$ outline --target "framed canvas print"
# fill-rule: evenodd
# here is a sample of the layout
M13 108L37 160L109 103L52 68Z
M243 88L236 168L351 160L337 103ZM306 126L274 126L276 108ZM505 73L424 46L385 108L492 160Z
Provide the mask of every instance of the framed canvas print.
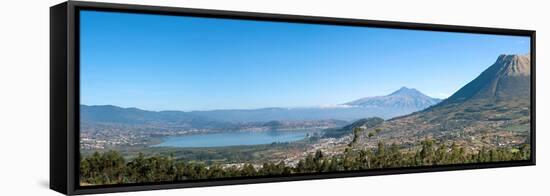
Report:
M133 5L70 1L51 7L51 73L50 182L51 189L67 194L81 194L298 180L535 165L535 31L305 16Z

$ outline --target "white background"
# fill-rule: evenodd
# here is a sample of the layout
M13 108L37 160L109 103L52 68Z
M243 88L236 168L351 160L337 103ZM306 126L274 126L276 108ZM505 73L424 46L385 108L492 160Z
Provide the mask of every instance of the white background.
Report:
M549 147L549 101L550 97L545 84L550 84L548 49L550 32L548 19L549 5L544 5L545 1L517 0L513 1L503 0L495 1L463 0L450 2L438 0L405 0L401 1L389 0L368 2L368 0L334 0L330 1L314 0L169 0L143 0L139 1L125 0L110 0L114 2L200 8L323 16L415 22L526 29L537 30L537 166L463 171L352 178L263 184L122 193L115 195L228 195L341 195L345 194L370 195L538 195L548 193L550 166L548 153ZM0 18L0 156L0 195L60 195L48 189L49 160L49 7L61 2L60 0L4 0L1 5Z

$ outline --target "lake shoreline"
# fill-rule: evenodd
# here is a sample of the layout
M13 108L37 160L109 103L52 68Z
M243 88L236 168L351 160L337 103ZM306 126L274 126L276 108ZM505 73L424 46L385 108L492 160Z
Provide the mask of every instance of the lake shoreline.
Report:
M282 130L264 131L259 132L257 131L235 131L229 132L186 135L160 136L155 137L154 141L147 147L154 148L163 147L186 148L199 148L220 147L243 146L266 145L276 143L286 143L298 141L312 137L318 137L322 134L322 130L314 129L299 130L288 130L280 131Z

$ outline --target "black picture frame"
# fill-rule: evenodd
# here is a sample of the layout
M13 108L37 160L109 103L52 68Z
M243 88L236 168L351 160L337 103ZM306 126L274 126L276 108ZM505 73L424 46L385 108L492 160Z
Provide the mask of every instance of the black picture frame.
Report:
M50 188L61 193L70 195L115 192L181 188L257 183L320 179L412 173L506 167L536 165L535 141L535 66L535 30L525 30L430 24L341 18L245 12L198 9L121 4L73 1L69 1L50 7ZM191 16L268 21L277 21L298 23L321 24L388 28L393 29L403 29L486 34L530 36L531 40L531 155L531 160L501 162L418 167L410 168L379 169L363 171L295 175L282 177L259 177L179 182L137 184L107 185L84 187L79 185L79 118L79 10L94 10L139 13L185 16Z

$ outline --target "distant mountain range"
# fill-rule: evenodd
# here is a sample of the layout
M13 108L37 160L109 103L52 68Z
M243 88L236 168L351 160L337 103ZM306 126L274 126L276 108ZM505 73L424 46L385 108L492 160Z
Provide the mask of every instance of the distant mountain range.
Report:
M348 103L327 107L311 107L244 109L197 111L186 112L178 111L159 111L161 112L148 111L135 108L124 108L111 105L91 106L81 105L81 121L86 122L115 123L140 125L147 124L152 124L168 126L203 128L215 127L219 126L226 127L233 123L267 122L270 121L304 121L327 120L343 120L348 121L371 117L375 117L390 118L421 110L437 103L442 100L429 97L415 89L404 87L388 95L362 98Z
M102 105L94 106L80 105L80 114L81 122L91 124L95 123L110 124L117 124L137 126L145 126L143 125L151 126L166 127L189 128L204 129L233 126L230 123L214 120L207 117L201 116L186 112L174 111L161 111L159 112L143 110L136 108L124 108L111 105Z
M400 142L417 140L426 137L436 138L443 137L450 141L474 143L470 147L479 147L486 145L521 144L527 138L530 121L530 55L502 55L497 58L496 62L483 72L476 78L457 91L453 95L437 104L421 111L394 118L381 123L375 127L383 130L380 137L389 140L400 137ZM490 144L481 141L473 142L472 137L481 140L484 136L487 140L487 134L492 134L499 144ZM363 143L369 141L367 135L362 136ZM510 131L516 132L511 135Z
M397 111L402 111L403 114L409 113L422 110L428 107L436 104L442 101L441 99L435 98L430 97L413 88L402 87L398 90L388 95L384 96L379 96L362 98L357 100L346 103L344 105L352 106L356 106L370 108L378 108L389 109Z

